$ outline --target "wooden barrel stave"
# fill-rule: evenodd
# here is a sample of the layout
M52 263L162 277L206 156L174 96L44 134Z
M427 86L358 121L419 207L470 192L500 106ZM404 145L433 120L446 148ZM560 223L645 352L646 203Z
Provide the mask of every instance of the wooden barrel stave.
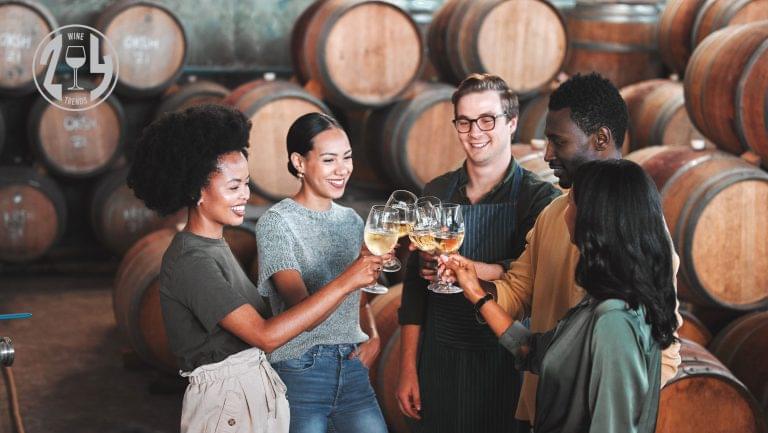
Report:
M694 314L684 309L680 309L679 312L683 319L683 324L678 330L679 337L683 339L690 340L704 347L708 345L712 338L711 332L708 329Z
M544 132L546 124L546 118L548 111L549 94L545 94L531 99L523 104L520 111L516 133L514 141L522 143L530 143L535 139L546 139Z
M66 224L66 206L62 192L52 180L37 173L29 167L0 167L0 229L0 261L15 262L27 262L43 256L60 239Z
M37 100L28 117L28 133L36 154L43 163L55 173L64 176L78 178L95 176L107 170L121 155L125 133L125 116L122 104L112 95L103 103L88 110L75 112L62 110L52 105L42 97Z
M121 0L108 6L98 17L96 27L111 41L117 52L120 69L115 90L121 95L130 98L141 98L157 95L173 84L180 75L188 54L187 39L182 23L170 9L156 2L145 0Z
M764 411L768 411L768 368L765 367L764 350L768 345L768 311L761 311L752 313L744 316L731 323L727 328L720 332L710 346L711 351L742 381L757 399Z
M682 362L678 370L678 374L665 385L660 394L659 411L657 420L656 433L697 433L701 432L716 433L742 432L747 433L766 433L765 420L754 398L739 380L708 351L694 342L682 340L681 351Z
M698 46L705 38L718 30L728 26L751 23L763 20L768 20L768 0L707 0L699 9L691 32L692 43L694 48Z
M193 106L208 104L223 104L223 102L230 92L226 87L211 81L197 81L180 86L172 87L165 94L156 112L155 119L159 118L162 114L170 112L180 111Z
M186 208L168 217L163 217L148 209L133 193L126 185L126 180L128 169L122 169L106 175L100 180L95 189L91 201L91 209L90 214L92 226L97 237L109 250L118 255L124 255L134 243L146 235L162 228L173 228L186 220Z
M666 5L659 20L659 51L662 59L667 66L682 76L685 71L688 61L693 51L692 34L697 13L706 0L669 0Z
M665 216L676 248L680 256L679 291L681 298L700 304L740 310L749 310L768 304L765 288L768 284L768 250L768 234L764 225L759 223L768 209L768 175L737 158L715 151L693 151L680 146L664 146L660 148L649 148L639 155L631 154L627 158L640 163L660 188ZM739 272L740 269L754 269L756 272Z
M450 99L454 89L446 85L421 83L408 98L383 109L373 111L368 120L365 133L370 152L378 162L374 167L380 170L380 174L391 181L395 185L408 189L421 190L427 182L448 171L456 169L464 159L465 155L461 145L457 142L455 128L446 120L453 117L453 106Z
M569 14L567 21L571 56L565 69L568 74L585 73L597 71L610 80L618 87L660 76L662 71L661 64L656 54L657 50L658 9L654 4L589 4L579 3Z
M289 127L299 116L312 112L331 113L324 103L295 84L284 81L275 81L257 80L246 84L234 90L226 100L246 115L253 122L249 140L249 170L258 194L270 200L278 200L293 195L299 190L300 182L289 173L287 168L288 158L285 141Z
M688 146L692 140L704 140L707 147L713 148L714 144L708 141L693 125L685 108L684 91L682 83L671 81L660 84L651 91L647 95L634 113L630 114L631 150L656 145L675 145Z
M390 431L394 433L409 433L412 431L406 418L399 410L396 394L398 384L400 357L400 340L401 330L397 329L384 347L377 365L377 380L373 385L376 392L379 403Z
M33 69L33 60L35 52L38 46L48 34L58 27L57 21L47 8L41 4L29 1L10 1L0 4L0 56L3 60L0 64L0 94L12 96L18 96L30 93L35 90L34 77L44 73L45 65L37 64L37 68Z

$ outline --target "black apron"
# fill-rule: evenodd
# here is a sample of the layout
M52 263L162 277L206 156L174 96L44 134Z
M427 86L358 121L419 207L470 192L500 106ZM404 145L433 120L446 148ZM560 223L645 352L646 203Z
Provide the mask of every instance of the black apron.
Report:
M514 419L522 380L522 374L514 369L514 357L499 345L497 337L490 328L477 322L472 304L461 294L437 294L430 291L427 296L426 318L423 327L422 345L419 363L419 373L422 404L422 421L417 424L415 430L426 433L500 433L524 431L520 429L521 423ZM516 246L513 242L517 227L516 218L519 192L523 171L517 164L510 195L505 203L469 205L461 205L465 223L465 238L459 254L474 260L491 263L511 258ZM449 202L457 188L458 178L440 199Z

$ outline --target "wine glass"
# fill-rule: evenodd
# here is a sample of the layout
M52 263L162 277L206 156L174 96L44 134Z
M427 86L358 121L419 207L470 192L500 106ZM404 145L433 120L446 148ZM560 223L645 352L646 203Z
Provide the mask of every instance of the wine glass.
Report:
M85 64L86 58L85 50L84 46L67 46L65 56L65 61L67 65L73 68L74 74L74 79L73 86L67 89L70 90L83 90L83 88L79 87L77 83L77 70Z
M384 255L390 252L397 243L399 235L399 215L398 211L390 207L379 205L373 205L370 211L366 223L364 233L364 241L366 246L371 253L378 256ZM379 294L387 293L389 289L377 283L361 289L365 292Z
M417 196L406 190L395 190L390 196L385 205L398 210L398 221L400 225L399 237L407 236L412 227L414 218L413 213L415 205L417 201ZM388 272L396 272L401 269L402 263L393 255L392 259L384 263L383 267L383 271Z
M409 239L419 250L433 255L435 251L435 246L433 233L436 229L439 223L438 214L438 209L439 203L436 207L432 202L426 201L422 201L417 204L414 212L415 216L415 220L412 231L409 234Z
M434 238L435 252L438 254L451 254L457 252L463 243L464 237L464 221L460 204L443 203L438 208L438 224L435 224L432 233ZM450 284L444 283L441 278L441 273L439 272L437 282L430 285L428 289L436 293L445 294L450 294L459 293L463 291L460 287Z

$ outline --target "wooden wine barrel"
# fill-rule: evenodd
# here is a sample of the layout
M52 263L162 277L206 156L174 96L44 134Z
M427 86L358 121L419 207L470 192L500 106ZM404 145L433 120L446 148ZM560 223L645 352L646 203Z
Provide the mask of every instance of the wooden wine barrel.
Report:
M335 104L349 108L362 107L379 107L397 100L420 75L424 60L424 45L418 27L408 14L393 4L381 1L345 0L323 0L309 9L294 28L291 45L298 54L294 53L294 60L298 78L311 81L312 85L320 88L324 97Z
M683 324L678 330L679 337L688 340L690 340L704 347L708 345L712 338L711 332L708 329L694 314L686 310L682 309L678 311L683 318Z
M685 108L684 91L682 83L671 80L660 84L647 94L634 112L630 114L630 151L654 145L681 145L688 146L692 140L705 140L705 146L714 148L714 144L708 141L693 125Z
M248 273L252 264L256 259L257 255L257 246L255 234L255 227L256 221L248 219L238 226L225 226L223 236L236 259L243 269L244 272Z
M126 254L121 263L115 279L113 295L113 306L118 329L141 359L158 369L171 373L178 373L177 361L170 350L161 312L159 293L159 276L162 258L177 231L171 229L163 229L151 233L138 241Z
M659 412L657 420L656 433L730 433L734 432L747 433L763 433L767 431L763 415L755 399L741 382L707 350L695 343L687 340L682 340L681 351L682 362L679 367L678 374L665 385L660 394Z
M651 92L661 85L669 82L672 80L660 79L652 79L631 84L620 89L620 93L626 103L629 117L629 122L627 131L622 146L622 154L626 155L637 149L632 147L631 138L631 132L633 127L632 120L638 116L639 110L643 102Z
M707 0L699 9L697 13L691 35L694 48L698 46L706 37L718 30L728 26L744 24L756 22L763 20L768 20L768 0Z
M372 363L373 368L369 369L369 377L372 384L377 383L379 362L382 358L384 348L386 347L392 336L399 328L398 317L398 310L401 303L402 287L402 283L390 287L387 293L375 297L370 303L370 308L375 320L377 329L379 336L381 350Z
M114 96L110 96L105 102L87 110L74 112L63 110L52 105L45 98L39 97L28 116L28 133L36 155L52 171L62 176L81 178L97 175L107 170L121 154L124 138L125 115L122 105Z
M174 83L181 73L187 54L187 40L183 26L180 21L170 9L155 2L146 0L121 0L106 8L98 17L96 26L110 40L118 55L119 69L116 91L124 96L132 98L142 98L158 94Z
M13 262L28 262L43 256L58 240L64 231L66 222L66 209L64 197L57 185L50 179L39 174L30 168L5 166L0 168L0 261Z
M466 156L457 138L456 132L450 121L454 115L451 97L455 88L442 84L419 83L414 92L407 98L386 108L373 111L368 119L365 133L373 168L379 170L380 175L398 187L420 191L426 183L438 176L458 167Z
M432 61L445 81L456 84L472 72L487 72L501 76L515 93L530 94L545 89L562 69L567 53L567 38L565 24L558 10L547 1L535 0L494 0L474 1L452 0L445 3L437 13L429 33L429 48Z
M678 275L678 292L681 299L697 304L740 310L751 310L768 304L768 227L764 223L768 218L768 174L752 166L740 159L718 151L697 151L681 146L660 146L642 149L626 157L642 166L654 180L661 193L665 217L675 246L680 258L680 269Z
M35 52L38 46L48 34L58 27L56 20L47 8L41 4L25 0L13 0L0 3L0 60L0 95L18 96L35 91L34 76L40 76L44 73L46 66L38 63L37 68L33 70L33 60Z
M570 57L565 69L568 74L598 72L619 88L629 84L661 76L662 67L658 54L657 37L659 8L654 4L610 4L598 3L594 4L578 3L570 12L567 19L570 50Z
M554 174L554 170L550 168L544 157L546 146L546 141L538 139L534 139L530 144L512 144L512 154L516 161L524 168L534 173L543 180L551 183L559 188L559 180Z
M689 62L684 81L686 107L695 126L721 149L737 155L749 151L762 156L764 162L768 162L768 95L765 91L768 86L768 20L758 23L728 27L711 35L696 48Z
M197 81L183 85L171 87L165 94L162 101L157 109L155 119L164 113L180 111L193 106L208 104L222 104L224 100L230 93L227 88L219 84L209 81Z
M412 431L405 417L399 409L396 397L400 367L400 336L401 332L399 328L391 335L388 343L384 345L377 364L377 378L376 382L372 382L383 414L390 432L397 433L409 433Z
M768 311L750 313L733 322L719 334L712 342L710 349L753 394L764 411L768 414L768 368L765 361L765 350L768 346Z
M287 169L288 157L286 146L286 136L291 125L298 117L311 112L331 113L324 103L300 87L290 82L258 80L246 84L234 90L225 101L239 109L252 121L253 126L250 133L249 154L249 167L251 178L259 195L271 200L278 200L295 194L300 186L299 181L290 174Z
M668 0L659 20L659 53L664 63L671 69L682 76L685 71L688 61L693 51L692 37L693 29L697 13L706 0Z
M517 128L514 140L521 143L529 143L533 140L546 139L544 132L546 124L546 117L548 112L549 94L543 94L527 101L522 104L518 120Z
M92 197L90 214L91 224L98 239L112 252L118 255L123 255L138 240L148 234L162 228L173 228L186 220L186 208L173 215L166 217L162 217L145 206L126 185L126 180L128 169L126 168L108 174L99 180Z

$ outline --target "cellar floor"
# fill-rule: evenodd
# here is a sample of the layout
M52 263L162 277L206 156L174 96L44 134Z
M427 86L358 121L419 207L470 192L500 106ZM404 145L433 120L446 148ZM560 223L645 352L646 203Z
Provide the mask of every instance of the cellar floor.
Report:
M0 313L29 312L34 315L31 319L0 322L0 336L13 338L16 357L13 367L25 429L30 433L177 433L183 392L183 382L139 367L124 368L123 340L117 331L112 306L112 279L107 277L10 277L0 276ZM12 433L6 383L0 376L0 433Z

